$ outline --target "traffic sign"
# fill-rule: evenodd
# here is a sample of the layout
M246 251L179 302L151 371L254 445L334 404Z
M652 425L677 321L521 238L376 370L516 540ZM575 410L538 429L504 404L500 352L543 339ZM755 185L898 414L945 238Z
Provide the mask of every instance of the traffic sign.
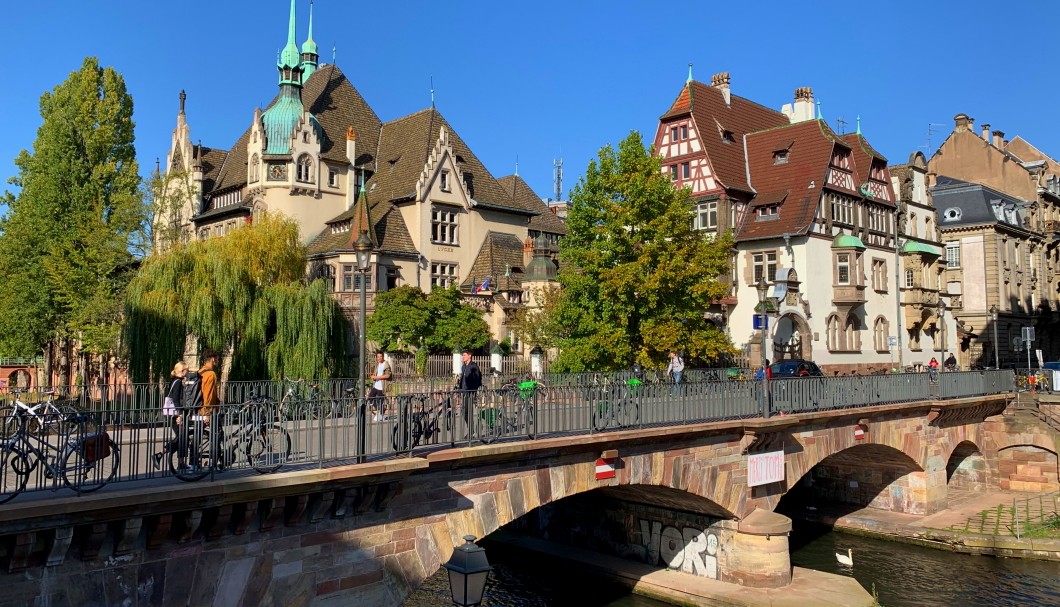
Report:
M753 322L753 329L756 330L768 329L768 316L764 314L755 314Z
M1022 331L1021 333L1023 342L1027 343L1035 341L1035 332L1034 327L1022 327Z
M615 477L615 469L613 465L609 460L603 458L599 458L596 460L595 479L600 480L610 479Z
M855 426L854 433L854 440L863 440L865 436L865 430L860 424Z

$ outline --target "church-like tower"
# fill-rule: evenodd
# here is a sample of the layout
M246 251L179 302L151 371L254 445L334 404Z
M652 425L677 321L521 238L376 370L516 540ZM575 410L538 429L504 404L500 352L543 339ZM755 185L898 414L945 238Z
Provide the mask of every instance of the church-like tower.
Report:
M302 44L301 63L303 72L302 81L305 82L312 74L318 68L319 62L318 48L316 43L313 39L313 2L310 0L309 22L308 35L306 41Z

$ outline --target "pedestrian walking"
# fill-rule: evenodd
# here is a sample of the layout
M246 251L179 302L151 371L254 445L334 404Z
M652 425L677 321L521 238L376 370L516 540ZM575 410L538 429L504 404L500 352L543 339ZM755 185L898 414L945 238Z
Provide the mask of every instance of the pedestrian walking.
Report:
M182 403L183 381L188 369L187 364L183 361L177 361L171 373L170 384L164 396L162 414L173 435L169 441L164 443L161 451L154 454L153 461L155 469L160 469L164 456L186 443L181 436L186 426L185 414L181 407Z
M671 350L669 353L669 364L667 368L667 374L672 380L674 384L674 390L676 391L681 382L685 365L683 360L679 352L675 350Z
M385 353L381 351L376 351L376 358L377 363L375 373L370 376L374 382L368 391L367 397L371 400L371 407L373 414L373 418L382 417L386 412L385 400L387 389L393 376L390 364L385 358Z
M470 441L475 395L481 386L482 382L481 372L477 364L472 359L471 351L467 348L461 351L462 366L454 387L460 398L462 413L467 429L467 436Z

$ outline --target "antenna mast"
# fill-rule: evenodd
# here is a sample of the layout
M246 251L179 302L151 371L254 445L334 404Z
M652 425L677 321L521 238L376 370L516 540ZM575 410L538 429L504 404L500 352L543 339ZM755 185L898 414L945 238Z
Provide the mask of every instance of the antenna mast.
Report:
M562 200L562 187L563 171L562 167L563 163L563 159L554 159L554 199L557 203Z

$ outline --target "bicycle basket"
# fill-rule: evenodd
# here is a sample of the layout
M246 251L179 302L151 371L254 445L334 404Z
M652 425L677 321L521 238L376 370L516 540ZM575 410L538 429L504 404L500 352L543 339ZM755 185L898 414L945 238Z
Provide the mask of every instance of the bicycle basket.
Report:
M90 435L84 438L82 446L85 463L90 464L110 456L111 454L110 440L107 432L103 431Z
M520 397L524 399L528 399L533 397L537 387L537 382L532 380L519 382L517 386L519 391Z

